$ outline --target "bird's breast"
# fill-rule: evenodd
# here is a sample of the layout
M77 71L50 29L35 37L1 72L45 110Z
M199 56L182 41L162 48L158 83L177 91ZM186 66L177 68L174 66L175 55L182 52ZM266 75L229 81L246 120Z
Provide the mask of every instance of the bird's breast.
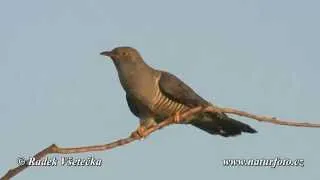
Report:
M146 71L128 71L125 73L119 73L119 77L123 88L126 92L137 99L141 103L145 106L149 108L155 115L164 117L173 115L174 113L186 110L189 108L182 104L170 99L163 94L160 89L159 85L159 81L161 74L156 71L146 73Z
M154 85L156 81L156 77L149 73L142 73L138 71L134 71L130 72L124 73L119 73L119 78L122 86L126 93L130 94L138 100L143 104L149 107L152 105L152 101L155 94L155 90Z

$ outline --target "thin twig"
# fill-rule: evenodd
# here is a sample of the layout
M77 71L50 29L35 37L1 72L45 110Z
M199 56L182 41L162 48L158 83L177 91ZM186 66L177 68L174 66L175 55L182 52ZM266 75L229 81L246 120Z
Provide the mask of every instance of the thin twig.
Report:
M291 126L300 127L319 128L320 128L320 124L309 123L305 122L296 122L289 120L281 120L275 117L267 116L262 116L253 114L243 111L231 108L225 108L217 107L209 106L211 107L207 107L204 111L215 112L221 112L230 114L234 114L239 116L243 116L252 119L254 119L260 122L265 122L280 125Z
M301 127L308 127L319 128L320 124L305 123L301 123L290 121L284 121L274 117L264 116L260 116L249 113L235 109L229 108L222 108L214 106L204 107L199 106L191 109L181 114L181 119L182 121L195 114L201 112L206 112L225 113L234 114L239 116L243 116L249 118L254 119L261 122L266 122L281 125ZM36 154L34 157L37 160L41 159L49 154L57 153L58 154L65 154L80 153L98 151L103 151L125 145L130 143L136 140L141 139L137 136L129 136L129 137L112 142L107 144L91 146L87 146L70 148L66 148L60 147L54 144L53 144ZM159 129L160 129L174 123L173 118L174 117L170 117L158 124L146 130L145 134L148 135ZM28 167L28 165L24 164L8 171L0 180L7 180L13 177Z

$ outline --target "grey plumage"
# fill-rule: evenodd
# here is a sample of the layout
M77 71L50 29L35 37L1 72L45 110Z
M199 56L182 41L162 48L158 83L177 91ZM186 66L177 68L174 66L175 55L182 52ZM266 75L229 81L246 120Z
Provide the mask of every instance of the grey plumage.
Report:
M191 88L178 78L170 73L154 69L144 62L142 57L136 49L129 47L119 47L109 51L102 52L101 54L111 57L117 69L119 78L122 86L126 93L126 98L131 112L140 119L140 124L147 128L162 121L167 117L171 116L178 112L182 112L197 106L206 106L211 105L210 103L201 97ZM224 114L210 113L203 113L196 116L193 116L186 120L184 123L193 125L211 134L218 134L225 137L238 135L242 132L255 133L256 131L248 125L233 119Z

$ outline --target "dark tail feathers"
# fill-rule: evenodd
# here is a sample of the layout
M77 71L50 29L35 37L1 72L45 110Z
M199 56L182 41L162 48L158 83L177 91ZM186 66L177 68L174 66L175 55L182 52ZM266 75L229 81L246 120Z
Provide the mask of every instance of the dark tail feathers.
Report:
M196 120L194 120L191 124L211 134L217 135L216 134L220 135L224 137L227 137L239 135L243 132L250 133L257 133L257 131L248 125L241 122L233 119L224 114L223 115L219 115L211 113L210 114L206 114L203 118Z

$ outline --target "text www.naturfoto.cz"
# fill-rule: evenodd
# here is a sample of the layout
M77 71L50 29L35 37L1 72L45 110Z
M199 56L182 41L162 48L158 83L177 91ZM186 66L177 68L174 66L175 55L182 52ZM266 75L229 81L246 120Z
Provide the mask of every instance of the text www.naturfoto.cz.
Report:
M294 159L294 160L287 158L283 158L275 157L277 158L267 159L263 158L259 159L224 159L223 162L223 166L228 167L269 167L273 168L280 167L304 167L304 159Z

